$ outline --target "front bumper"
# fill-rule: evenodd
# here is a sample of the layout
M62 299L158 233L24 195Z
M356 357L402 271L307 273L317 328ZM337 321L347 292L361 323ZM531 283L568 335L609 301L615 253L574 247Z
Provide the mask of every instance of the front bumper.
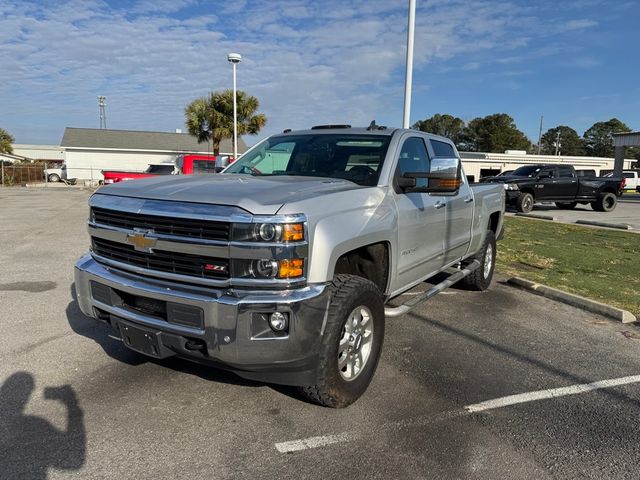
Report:
M330 294L325 285L312 285L299 289L283 291L247 291L184 285L130 274L99 263L87 254L75 264L75 285L79 307L85 315L109 324L118 331L127 326L137 327L155 338L156 346L153 356L162 358L174 355L231 370L245 378L288 385L306 385L315 383L318 354ZM289 315L289 329L283 334L277 334L270 329L267 316L276 310ZM145 302L158 310L144 310Z

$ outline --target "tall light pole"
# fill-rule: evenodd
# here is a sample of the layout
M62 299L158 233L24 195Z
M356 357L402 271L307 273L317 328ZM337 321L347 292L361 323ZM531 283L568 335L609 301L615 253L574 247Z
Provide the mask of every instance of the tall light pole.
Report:
M405 78L404 108L403 121L403 128L409 128L411 99L413 60L414 41L415 23L416 0L409 0L409 11L407 37L406 71Z
M99 110L100 124L100 129L105 129L107 128L106 123L106 112L105 108L107 104L106 103L106 96L101 95L97 97L98 99Z
M236 53L230 53L227 55L227 59L233 66L233 111L234 133L233 147L234 151L234 162L237 158L237 104L236 81L236 65L241 62L242 58L240 54Z

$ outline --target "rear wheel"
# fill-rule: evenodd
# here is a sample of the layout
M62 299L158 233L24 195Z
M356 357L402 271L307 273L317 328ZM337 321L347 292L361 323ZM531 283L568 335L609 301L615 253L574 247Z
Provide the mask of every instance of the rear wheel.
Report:
M602 212L608 212L613 211L616 207L617 203L617 199L614 193L608 192L602 194L595 202L591 202L591 206L594 210Z
M363 278L350 275L337 275L331 284L332 298L329 305L327 321L320 351L317 377L315 385L301 387L302 394L312 401L321 405L334 408L343 408L354 402L365 392L376 370L382 346L384 334L384 305L381 293L373 283Z
M473 259L480 261L480 267L468 276L461 280L461 285L470 290L483 291L487 289L491 283L495 267L496 257L496 243L494 231L489 230L486 235L483 247Z
M528 193L521 193L517 200L516 206L518 211L524 213L528 213L532 211L534 203L534 199L532 194Z
M575 208L576 207L578 202L555 202L556 207L560 209L566 210L570 210Z

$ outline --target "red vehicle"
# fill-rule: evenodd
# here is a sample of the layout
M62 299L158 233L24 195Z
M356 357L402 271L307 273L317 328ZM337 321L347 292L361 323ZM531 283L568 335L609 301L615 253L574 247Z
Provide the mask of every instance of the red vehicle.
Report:
M228 156L215 156L188 154L178 156L175 162L152 163L144 172L121 171L113 170L114 171L103 170L104 184L110 184L124 181L150 177L157 175L203 175L217 173L232 162Z

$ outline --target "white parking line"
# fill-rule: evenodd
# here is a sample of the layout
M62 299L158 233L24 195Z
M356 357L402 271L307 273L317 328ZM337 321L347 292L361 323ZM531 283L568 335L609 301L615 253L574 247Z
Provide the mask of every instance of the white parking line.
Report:
M530 392L508 396L486 401L480 403L469 405L464 407L468 412L473 413L494 409L517 404L559 397L584 393L596 390L634 383L640 383L640 375L636 375L612 379L604 380L586 384L579 384L571 386Z
M326 446L337 443L355 440L358 436L346 432L336 435L320 436L286 442L276 443L275 448L281 453L287 453Z

